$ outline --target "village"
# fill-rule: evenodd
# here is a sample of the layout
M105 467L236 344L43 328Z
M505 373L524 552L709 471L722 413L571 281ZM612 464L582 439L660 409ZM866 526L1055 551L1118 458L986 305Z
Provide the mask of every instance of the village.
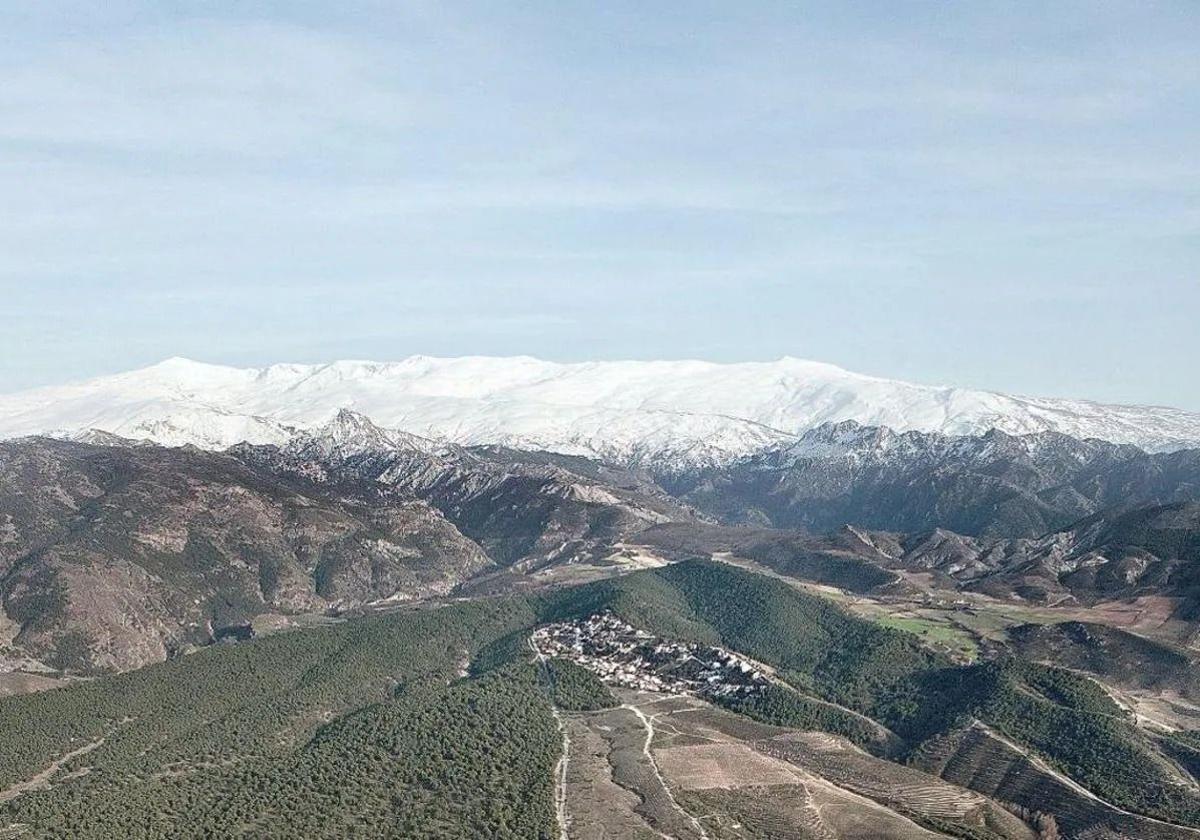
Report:
M532 641L538 652L544 656L568 659L591 671L608 684L645 691L678 694L692 694L704 697L749 697L760 693L770 681L761 668L734 653L720 648L668 641L636 628L606 611L582 620L546 625L534 631Z

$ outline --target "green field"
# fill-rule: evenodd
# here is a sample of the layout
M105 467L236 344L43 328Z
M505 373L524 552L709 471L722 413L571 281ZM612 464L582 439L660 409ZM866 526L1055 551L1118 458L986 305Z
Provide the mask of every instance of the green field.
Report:
M975 634L959 625L942 618L884 615L874 619L879 625L914 634L932 648L969 661L978 660L979 646Z

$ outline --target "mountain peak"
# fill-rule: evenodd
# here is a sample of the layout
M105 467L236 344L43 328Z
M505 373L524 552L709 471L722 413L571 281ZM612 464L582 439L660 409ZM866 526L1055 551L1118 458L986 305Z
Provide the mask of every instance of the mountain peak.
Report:
M384 430L372 422L367 416L348 408L342 407L335 414L325 425L320 428L319 433L342 437L365 434L380 436L384 436Z
M172 356L141 370L173 375L177 375L198 372L227 371L238 369L226 366L200 361L180 356Z
M364 414L342 407L324 424L308 432L302 432L287 445L296 454L318 456L322 458L345 458L359 455L393 451L430 452L437 446L434 442L402 431L385 429L377 425Z

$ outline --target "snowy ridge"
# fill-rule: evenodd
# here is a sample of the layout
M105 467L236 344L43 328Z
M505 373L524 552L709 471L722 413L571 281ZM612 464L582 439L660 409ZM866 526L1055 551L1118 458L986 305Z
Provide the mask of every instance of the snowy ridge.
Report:
M380 428L360 434L393 436L386 443L424 448L434 441L462 444L495 444L592 456L614 461L687 467L719 464L793 443L808 430L845 421L897 430L973 436L994 428L1016 436L1048 432L1136 445L1152 452L1200 446L1200 415L1173 408L1105 405L1086 401L1019 397L990 392L913 384L856 374L831 365L788 358L772 362L727 364L693 361L553 363L526 357L414 358L391 363L343 361L320 365L279 364L263 368L240 369L174 358L144 369L80 382L0 396L0 438L93 429L130 438L219 449L243 442L287 445L299 432L337 423L342 408L369 418ZM340 422L354 426L354 414L344 414ZM341 431L353 439L354 427Z

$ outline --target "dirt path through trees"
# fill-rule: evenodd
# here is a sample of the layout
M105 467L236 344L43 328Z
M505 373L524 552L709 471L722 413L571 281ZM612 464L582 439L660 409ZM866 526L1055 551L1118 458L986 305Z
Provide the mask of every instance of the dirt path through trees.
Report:
M82 746L61 756L37 774L28 779L14 784L0 792L0 803L7 802L28 791L51 788L51 780L58 772L64 764L95 749L104 743L104 737Z
M538 649L531 636L527 643L537 658L542 675L551 693L551 710L562 739L562 754L555 767L555 800L556 818L559 828L559 840L569 840L567 826L568 822L567 803L567 776L570 741L569 735L560 713L553 701L553 685L545 655Z

